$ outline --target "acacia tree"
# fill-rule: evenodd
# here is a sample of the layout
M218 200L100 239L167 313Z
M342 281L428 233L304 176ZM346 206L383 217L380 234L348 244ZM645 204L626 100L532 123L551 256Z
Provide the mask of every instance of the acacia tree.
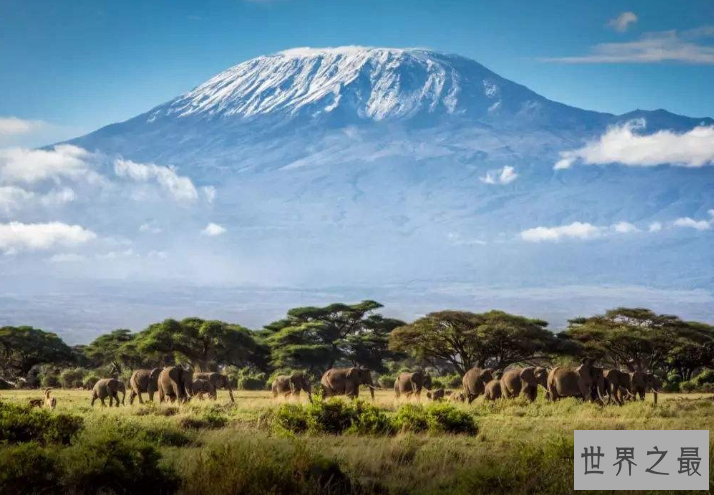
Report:
M535 360L558 350L557 338L547 329L547 322L510 314L500 311L492 311L480 314L462 311L442 311L429 314L408 325L395 329L391 334L389 342L390 349L407 353L434 366L444 362L449 363L461 375L474 366L502 369L510 364Z
M215 320L204 320L197 318L187 318L180 321L170 319L151 325L136 336L136 347L139 352L152 355L163 354L173 354L189 362L197 371L209 371L219 365L232 365L240 367L253 367L263 370L267 363L267 349L257 342L251 331L239 325L231 324Z
M675 316L657 314L646 308L616 308L601 315L570 320L568 328L562 334L564 338L577 342L582 346L584 352L601 359L617 367L625 367L631 371L640 370L676 370L683 376L691 377L692 372L699 367L711 365L714 342L714 330L710 326L693 322L686 322Z
M321 307L300 307L289 310L286 318L267 325L263 333L266 342L272 350L272 364L276 367L307 368L312 374L333 367L338 361L346 361L355 364L372 366L377 370L381 370L382 360L391 354L387 347L387 335L394 328L402 324L399 320L388 319L372 312L383 306L378 302L368 300L352 305L336 303Z
M125 366L131 368L139 364L141 360L133 344L134 336L129 329L117 329L107 334L101 335L83 349L84 355L89 359L92 366L96 367L106 365L111 365L117 374L121 374Z
M46 363L57 364L69 364L73 362L74 355L71 348L64 343L60 337L55 334L28 326L17 327L7 326L0 328L0 370L10 377L15 376L26 375L33 366Z

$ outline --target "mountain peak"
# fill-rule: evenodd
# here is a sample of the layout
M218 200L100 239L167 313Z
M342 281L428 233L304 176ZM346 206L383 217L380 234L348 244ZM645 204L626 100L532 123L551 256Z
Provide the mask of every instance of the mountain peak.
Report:
M341 119L373 120L402 119L424 114L433 115L464 115L478 118L503 111L502 96L508 93L510 106L516 105L520 109L526 101L534 102L542 98L523 87L501 78L476 62L462 57L414 48L405 49L346 46L334 48L296 48L249 60L230 68L185 94L151 112L149 121L165 117L210 116L252 118L269 115L283 118L337 116Z

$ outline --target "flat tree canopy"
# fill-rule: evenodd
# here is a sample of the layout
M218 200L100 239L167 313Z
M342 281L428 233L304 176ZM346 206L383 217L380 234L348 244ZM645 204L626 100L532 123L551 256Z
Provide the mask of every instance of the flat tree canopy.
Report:
M447 362L458 372L462 374L474 366L503 369L510 364L536 359L554 351L557 347L557 339L547 328L547 322L541 320L528 318L494 310L486 313L474 313L462 311L443 311L431 313L408 325L395 329L390 336L390 349L407 353L434 365L438 362Z

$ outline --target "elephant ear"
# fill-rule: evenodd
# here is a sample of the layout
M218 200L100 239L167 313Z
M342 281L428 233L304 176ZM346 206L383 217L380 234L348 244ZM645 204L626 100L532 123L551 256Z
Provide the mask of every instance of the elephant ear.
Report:
M349 369L346 375L347 378L351 378L355 377L359 373L359 369L355 367L353 367Z

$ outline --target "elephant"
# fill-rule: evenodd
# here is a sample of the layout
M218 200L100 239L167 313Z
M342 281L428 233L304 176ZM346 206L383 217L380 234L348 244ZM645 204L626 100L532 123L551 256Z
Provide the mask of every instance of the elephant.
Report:
M274 398L281 394L286 397L291 396L299 396L303 389L307 392L309 401L312 402L311 385L306 375L301 372L294 372L289 375L280 375L276 377L272 383L271 388Z
M191 385L191 393L192 397L196 397L200 400L203 400L203 396L208 393L209 397L215 395L215 389L211 383L211 382L204 378L199 378L194 380Z
M395 397L399 398L402 393L408 398L409 398L413 395L419 399L423 387L429 391L432 389L432 380L430 376L420 371L411 373L409 372L404 372L399 375L396 380L394 386Z
M485 400L492 401L502 398L502 384L501 380L495 379L488 382L485 386L484 396Z
M469 404L480 395L484 393L486 384L493 379L493 370L489 368L483 369L475 367L467 371L462 379L463 389Z
M449 399L447 399L451 402L465 402L466 400L466 395L462 392L454 392L450 394L449 395Z
M130 395L130 406L138 396L140 405L144 403L141 394L145 392L148 393L149 401L153 401L154 394L158 389L158 377L162 369L158 368L152 369L138 369L133 372L129 381L131 390Z
M224 388L228 391L231 402L235 402L229 378L225 375L217 372L198 372L193 375L193 379L204 379L210 382L213 387L213 391L210 396L213 400L217 400L217 390L220 388Z
M630 391L631 387L631 378L629 373L614 369L609 369L604 371L605 383L608 395L616 404L623 405L624 399L628 398L632 395ZM624 393L624 398L620 395Z
M91 406L94 406L95 401L99 398L102 406L106 406L104 399L109 397L109 406L111 407L114 400L116 408L119 406L119 400L118 393L122 391L122 398L121 403L125 405L126 388L123 382L114 378L109 378L107 379L101 379L96 382L92 390L92 397Z
M327 370L323 375L321 379L322 397L326 398L331 396L344 395L354 399L359 397L359 385L366 385L369 387L372 401L374 401L374 391L375 387L372 381L371 373L368 368L358 367L353 367L349 368L332 368Z
M639 396L640 400L644 401L646 392L651 391L653 392L654 404L657 404L658 398L658 394L662 385L661 380L652 373L641 371L637 371L630 373L631 384L630 391L633 396Z
M528 368L506 370L501 379L501 390L504 398L513 398L519 396L522 392L531 402L534 401L537 395L537 388L540 384L545 390L547 387L547 381L548 371L542 367L526 367Z
M564 397L579 397L586 401L595 401L598 397L601 403L605 403L605 380L602 368L593 366L593 359L584 359L581 365L575 369L562 367L553 368L548 375L547 384L547 398L554 401Z
M439 388L439 389L427 391L427 398L433 401L440 401L444 399L445 395L445 391L443 388Z
M193 377L193 372L178 366L171 366L163 369L160 373L158 379L158 384L159 402L163 403L166 398L172 402L177 401L182 404L189 401L191 396Z

